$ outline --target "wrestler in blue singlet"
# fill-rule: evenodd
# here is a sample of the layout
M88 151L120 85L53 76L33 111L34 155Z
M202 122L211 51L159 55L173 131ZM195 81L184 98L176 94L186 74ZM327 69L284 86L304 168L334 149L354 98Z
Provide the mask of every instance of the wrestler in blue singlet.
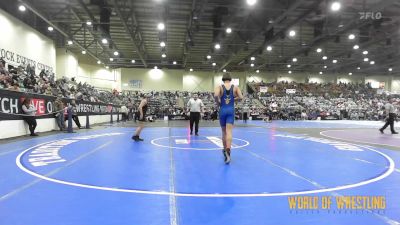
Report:
M233 125L234 123L235 110L234 105L234 85L231 85L231 87L228 91L225 87L225 85L222 85L223 91L223 93L221 97L219 114L220 116L220 123L221 127L225 127L227 123Z

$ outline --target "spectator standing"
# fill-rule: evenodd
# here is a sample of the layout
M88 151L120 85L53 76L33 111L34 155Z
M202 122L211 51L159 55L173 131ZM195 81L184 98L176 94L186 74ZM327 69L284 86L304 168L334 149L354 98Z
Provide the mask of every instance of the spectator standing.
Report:
M23 113L27 115L23 117L25 118L23 119L27 122L30 132L30 136L38 136L34 131L37 126L37 122L35 117L37 109L31 104L30 105L31 99L29 98L25 98L23 101L22 106Z

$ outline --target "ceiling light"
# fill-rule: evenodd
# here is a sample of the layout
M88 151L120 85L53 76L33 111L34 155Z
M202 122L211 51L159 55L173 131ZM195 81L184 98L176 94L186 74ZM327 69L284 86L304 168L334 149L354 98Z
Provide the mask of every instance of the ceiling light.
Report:
M337 64L337 60L335 59L331 62L335 64L336 62Z
M354 49L356 50L359 49L359 45L354 45L353 48Z
M323 56L322 58L323 60L327 60L329 58L327 56Z
M112 58L108 59L111 61L114 61L114 59Z
M391 68L389 68L388 71L392 72L393 69Z
M157 28L159 30L164 30L165 28L165 24L163 23L158 23Z
M324 73L321 71L318 73L321 75Z
M228 27L226 30L226 33L230 34L232 31L232 29Z
M293 71L288 71L289 74L293 73L291 72Z
M193 72L193 70L194 69L190 68L190 72Z
M362 68L358 67L357 66L357 70L360 70Z
M368 62L369 60L369 58L364 58L364 60L363 58L364 62Z
M105 38L103 38L102 41L103 44L107 44L108 42L109 41Z
M99 60L98 59L97 64L101 64L101 61Z
M261 71L257 70L256 69L256 73L259 73Z
M91 27L92 23L91 21L87 21L86 23L89 27L90 25Z
M162 58L166 58L167 55L164 53L160 56L162 56Z
M324 68L326 69L327 67L325 64Z
M213 64L212 62L212 66L216 66L216 65L215 61Z
M345 25L342 24L339 24L338 27L341 28Z
M316 50L318 53L322 52L322 50L323 49L319 48Z
M160 42L160 46L163 47L167 46L166 45L165 42Z
M253 63L249 66L254 67L254 64Z
M207 59L211 59L212 58L211 55L207 55Z
M367 51L363 51L363 54L366 55L370 52Z
M375 64L375 61L370 61L370 64L373 65Z
M114 56L118 56L119 54L119 52L118 51L114 51L113 55L114 53Z
M106 66L106 69L109 69L109 66Z
M267 51L272 51L272 46L267 46L266 50L267 48Z
M251 61L255 61L255 57L251 57Z
M331 5L331 9L332 11L336 11L340 10L341 6L341 3L337 1L333 2Z
M216 43L214 47L216 48L214 49L220 49L221 47L221 45L217 43L217 45Z
M24 5L20 5L18 8L19 10L23 12L26 11L26 7Z
M351 76L353 74L351 72L347 74Z
M84 50L80 53L85 54L86 54L86 51Z
M175 61L173 61L173 65L176 65L178 63Z
M287 68L290 68L292 66L289 64L288 63Z
M68 45L72 45L73 43L73 41L69 40L67 42Z
M157 66L153 66L155 67L153 68L157 70L159 68Z
M347 37L351 40L355 39L355 35L353 34L351 34Z
M289 36L294 37L296 34L297 33L293 30L292 30L289 32Z
M293 58L292 60L293 62L297 62L297 58Z
M137 62L133 59L131 61L131 63L135 64L133 63Z
M246 0L247 4L251 6L255 5L257 2L257 0Z
M223 72L226 73L228 71L225 69L223 69Z
M55 29L51 26L49 26L48 29L48 31L53 31Z

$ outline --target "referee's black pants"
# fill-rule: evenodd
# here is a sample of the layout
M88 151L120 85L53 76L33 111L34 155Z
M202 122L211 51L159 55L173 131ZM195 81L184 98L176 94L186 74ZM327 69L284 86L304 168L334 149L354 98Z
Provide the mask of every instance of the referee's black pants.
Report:
M200 116L200 112L190 112L190 130L191 134L193 131L193 124L195 124L195 134L198 134L199 124Z
M389 117L386 121L385 125L380 129L383 130L384 130L390 125L391 132L393 133L397 132L394 129L394 123L396 116L396 114L394 113L389 113Z

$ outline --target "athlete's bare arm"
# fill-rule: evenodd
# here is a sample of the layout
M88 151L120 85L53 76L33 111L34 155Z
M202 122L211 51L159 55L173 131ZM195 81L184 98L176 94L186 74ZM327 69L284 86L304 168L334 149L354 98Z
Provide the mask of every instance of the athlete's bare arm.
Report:
M243 96L241 91L239 87L234 87L234 93L235 99L234 97L235 102L240 101L243 99Z
M219 86L215 88L214 93L214 99L217 106L220 106L221 91L221 87Z

